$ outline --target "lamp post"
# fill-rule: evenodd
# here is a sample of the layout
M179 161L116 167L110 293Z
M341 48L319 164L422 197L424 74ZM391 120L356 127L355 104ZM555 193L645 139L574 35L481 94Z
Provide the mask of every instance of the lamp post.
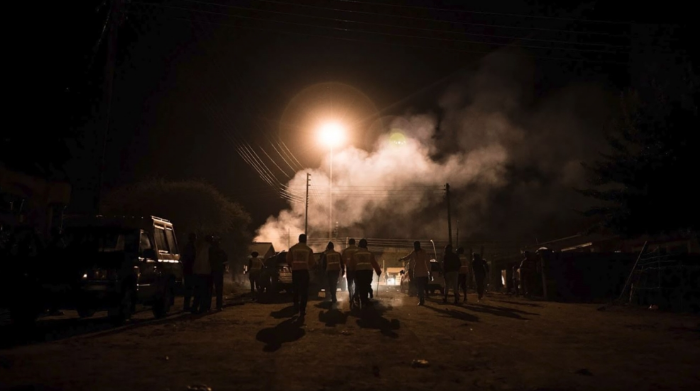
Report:
M344 128L339 122L328 122L323 124L320 129L320 138L322 142L328 146L330 150L329 173L329 240L332 239L333 226L332 209L332 195L333 173L333 161L334 147L340 144L344 138Z

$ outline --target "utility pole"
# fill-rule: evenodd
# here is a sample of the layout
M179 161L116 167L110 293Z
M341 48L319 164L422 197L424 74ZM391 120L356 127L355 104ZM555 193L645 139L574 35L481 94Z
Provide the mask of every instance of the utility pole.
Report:
M450 196L450 187L449 183L446 183L445 187L446 191L447 206L447 210L448 232L448 241L451 246L452 244L452 236L451 217Z
M305 209L305 225L304 234L308 236L308 215L309 195L310 174L311 173L307 173L306 184L306 188Z
M108 30L107 55L105 69L104 94L104 99L106 102L106 115L101 147L101 153L98 168L98 174L94 208L97 214L99 214L102 194L102 188L106 156L106 146L111 120L112 99L117 50L117 39L118 29L123 21L123 10L122 8L124 0L111 0L108 25L109 31Z

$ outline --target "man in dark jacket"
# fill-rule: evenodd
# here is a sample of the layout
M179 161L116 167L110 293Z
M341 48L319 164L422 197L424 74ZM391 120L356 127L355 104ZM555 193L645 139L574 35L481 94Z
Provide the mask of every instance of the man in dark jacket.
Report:
M444 272L445 285L443 302L446 303L447 301L449 289L452 288L455 300L454 301L455 304L459 303L458 274L461 266L461 262L458 255L453 252L452 245L448 244L445 248L442 267Z
M478 295L478 299L480 302L484 295L486 275L487 277L489 270L488 264L483 260L481 254L475 253L473 254L472 269Z
M184 311L190 311L191 307L191 301L193 293L194 283L193 270L196 257L196 248L195 244L197 239L196 233L189 233L188 242L185 246L181 254L180 260L182 264L183 270L184 301Z
M228 262L227 253L220 247L219 238L213 238L212 243L209 249L209 259L211 270L211 282L216 293L216 310L221 312L223 303L223 284L225 267Z

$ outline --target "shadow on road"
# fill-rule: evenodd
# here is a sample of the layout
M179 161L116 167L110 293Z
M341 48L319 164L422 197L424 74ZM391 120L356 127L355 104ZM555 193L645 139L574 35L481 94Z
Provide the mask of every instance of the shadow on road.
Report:
M542 307L542 305L533 303L529 303L513 301L501 300L493 300L491 301L496 301L498 302L511 304L518 305L533 307Z
M285 343L293 342L301 338L305 335L305 330L300 327L303 325L303 318L293 318L284 321L272 328L261 329L256 335L256 339L266 344L263 348L263 351L268 352L273 352L278 350Z
M382 315L393 308L391 305L386 305L379 301L374 301L371 305L363 309L355 309L350 312L345 313L346 317L351 315L358 318L356 322L360 328L375 329L379 330L385 336L393 338L397 338L398 334L394 331L400 329L400 323L398 319L389 320Z
M269 315L276 319L290 318L297 314L297 309L296 311L293 305L292 305L281 309L277 311L272 311Z
M539 314L524 311L506 307L496 306L491 306L483 304L468 304L468 305L463 306L471 311L489 314L497 316L505 317L522 320L529 320L528 318L524 318L519 314L530 315L534 315L539 316Z
M321 311L319 314L319 321L325 323L325 327L334 327L339 324L345 324L347 320L348 315L342 312L337 309L331 309L327 311Z
M423 307L439 313L446 317L451 317L456 319L465 321L470 322L478 322L480 319L476 316L463 311L455 310L447 308L443 308L430 306L425 306Z

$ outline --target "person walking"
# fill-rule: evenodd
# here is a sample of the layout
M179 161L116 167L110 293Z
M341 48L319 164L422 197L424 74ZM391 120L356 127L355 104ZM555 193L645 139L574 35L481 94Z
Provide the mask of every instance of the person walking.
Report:
M460 266L458 274L458 301L459 299L459 292L460 290L464 292L464 302L467 303L467 284L469 272L469 261L467 257L464 253L464 248L460 246L457 250L457 254L460 261Z
M354 244L356 243L354 238L350 238L348 241L348 247L342 251L342 257L344 264L345 262L346 268L345 272L346 278L346 282L349 298L350 303L352 303L354 298L355 288L354 283L355 271L353 266L351 269L351 263L353 254L358 251L358 247Z
M228 259L227 254L220 246L220 238L213 238L209 251L209 259L211 271L211 283L213 286L216 296L216 310L221 311L223 307L223 292L224 272Z
M322 255L322 264L326 274L327 286L328 295L325 297L330 299L332 303L336 303L337 299L336 294L338 281L345 267L341 254L334 250L334 245L332 241L327 244L326 250Z
M183 311L191 311L191 303L195 284L194 283L195 276L194 275L194 267L196 256L196 251L197 233L190 233L188 237L188 242L184 247L180 257L180 260L182 264L183 274L183 279L184 301Z
M359 243L359 248L353 255L351 262L355 271L355 286L360 299L360 302L363 308L367 306L369 302L369 294L373 276L373 271L376 271L377 275L380 276L382 272L375 258L374 254L369 251L367 247L368 245L366 239L361 239Z
M249 278L251 290L251 296L253 296L253 300L258 300L260 293L261 289L260 284L260 277L264 264L263 259L258 258L259 252L253 251L249 260L247 273Z
M399 259L400 262L410 259L409 265L411 265L412 278L415 278L415 284L419 300L418 306L424 306L425 300L426 290L430 274L430 260L429 256L421 247L419 241L414 241L414 250L405 257Z
M209 261L209 244L212 239L208 236L204 239L199 239L196 243L196 256L193 269L194 283L193 289L194 291L194 297L191 309L191 313L202 313L207 311L211 304L210 278L211 274L211 269Z
M313 254L313 250L306 245L307 239L306 234L299 234L299 242L290 248L286 256L286 260L292 271L293 299L295 310L298 310L301 317L305 317L309 290L309 278L310 280L309 269L314 267L316 263Z
M482 258L481 254L474 253L472 263L472 271L474 276L478 298L479 303L483 297L484 292L485 288L485 281L488 274L489 270L488 264Z
M445 252L443 258L443 263L442 267L444 274L445 285L444 292L443 303L447 303L448 293L451 287L453 291L455 304L459 304L458 274L461 267L461 263L458 255L453 252L452 245L448 244L445 248Z

